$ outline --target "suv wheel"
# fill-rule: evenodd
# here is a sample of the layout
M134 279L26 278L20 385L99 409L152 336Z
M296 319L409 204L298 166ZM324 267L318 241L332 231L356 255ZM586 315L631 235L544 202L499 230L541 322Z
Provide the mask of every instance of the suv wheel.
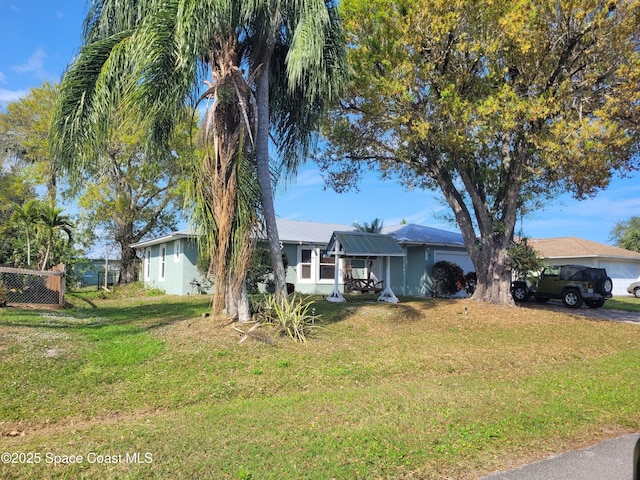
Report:
M604 277L598 282L597 289L598 292L604 295L608 295L611 294L613 285L612 284L612 279L609 277Z
M518 302L526 302L528 301L530 297L530 293L526 287L521 285L518 285L513 288L512 295L515 301Z
M564 291L562 297L563 304L568 307L573 308L580 308L583 303L583 299L578 290L572 288Z

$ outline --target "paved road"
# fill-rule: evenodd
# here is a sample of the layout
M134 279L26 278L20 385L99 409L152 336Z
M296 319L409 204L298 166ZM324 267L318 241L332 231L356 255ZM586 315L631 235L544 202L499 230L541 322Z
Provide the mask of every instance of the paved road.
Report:
M525 465L517 469L504 472L496 472L479 480L633 480L633 456L634 446L640 437L640 433L635 433L608 440L587 448L568 452L536 462Z

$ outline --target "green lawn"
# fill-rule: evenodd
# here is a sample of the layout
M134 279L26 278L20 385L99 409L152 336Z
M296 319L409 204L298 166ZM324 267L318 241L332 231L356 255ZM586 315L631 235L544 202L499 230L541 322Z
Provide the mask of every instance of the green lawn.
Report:
M511 309L478 304L470 300L403 299L398 305L377 304L372 297L354 296L342 305L316 300L317 327L303 346L281 337L270 343L252 339L238 344L241 335L224 321L203 317L209 306L209 298L160 296L126 299L84 294L69 298L75 307L59 311L0 309L0 451L12 453L16 464L0 463L0 478L192 478L267 479L469 479L628 431L640 430L640 326L623 323L592 321L567 314L524 307ZM259 328L263 340L270 334L267 327Z
M607 300L604 306L606 308L621 310L625 311L640 312L640 299L634 296L628 295L630 296L617 296Z

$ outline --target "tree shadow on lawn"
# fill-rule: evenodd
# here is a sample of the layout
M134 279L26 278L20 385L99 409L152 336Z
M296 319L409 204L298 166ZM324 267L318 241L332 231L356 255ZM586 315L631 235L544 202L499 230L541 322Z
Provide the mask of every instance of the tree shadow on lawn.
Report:
M317 313L320 317L320 322L326 324L331 324L340 322L358 313L365 308L374 309L379 312L388 314L393 318L395 322L407 322L418 321L424 317L424 310L433 308L437 305L437 300L431 298L421 297L398 297L399 302L394 304L376 300L379 296L375 294L349 294L344 296L346 301L344 302L328 302L324 298L319 298L314 303Z
M131 327L122 329L122 333L138 333L142 330L148 330L199 317L207 307L208 302L197 303L164 302L134 305L112 306L96 306L90 309L82 308L56 311L19 309L16 313L15 319L0 317L0 325L41 329L67 329L71 330L89 328L114 327L112 326Z

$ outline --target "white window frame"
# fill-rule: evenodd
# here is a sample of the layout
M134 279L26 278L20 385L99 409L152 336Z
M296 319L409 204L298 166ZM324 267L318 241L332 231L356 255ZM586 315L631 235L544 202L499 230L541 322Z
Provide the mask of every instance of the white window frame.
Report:
M161 282L165 281L166 277L166 270L167 264L166 260L167 244L161 244L159 248L159 281Z
M329 263L323 261L322 252L326 252L326 247L322 248L317 248L317 257L318 261L317 270L317 283L334 283L335 271L335 256L331 256L332 261ZM326 267L330 267L330 278L321 278L322 266ZM338 263L341 259L337 259ZM340 272L343 269L339 269Z
M145 280L149 281L151 277L151 248L149 247L145 249Z
M297 277L298 283L305 284L332 284L334 281L333 275L329 278L321 279L320 276L321 265L330 265L327 263L322 263L321 252L326 250L326 246L320 247L308 245L298 245L297 260ZM308 265L310 268L310 278L303 278L303 267ZM303 255L303 251L310 251L310 261L302 263ZM332 272L335 272L335 265L331 263Z
M298 246L297 271L298 283L315 283L314 266L314 248L308 245ZM303 278L303 267L308 265L310 269L310 278ZM303 262L303 251L308 251L306 250L310 251L310 257L309 262Z
M173 259L174 257L174 263L178 263L180 262L181 250L181 241L182 240L178 239L174 241L174 254Z

